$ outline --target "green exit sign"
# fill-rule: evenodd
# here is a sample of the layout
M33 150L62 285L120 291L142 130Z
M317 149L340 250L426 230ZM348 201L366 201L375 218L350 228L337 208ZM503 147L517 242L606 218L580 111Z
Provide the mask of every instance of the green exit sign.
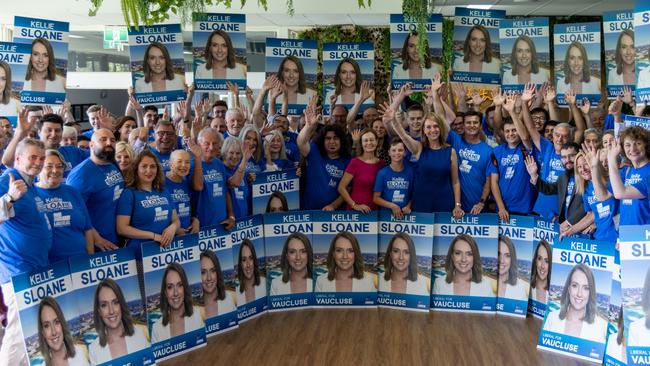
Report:
M103 43L103 49L116 49L121 48L122 45L128 43L128 38L127 27L106 26L104 30Z

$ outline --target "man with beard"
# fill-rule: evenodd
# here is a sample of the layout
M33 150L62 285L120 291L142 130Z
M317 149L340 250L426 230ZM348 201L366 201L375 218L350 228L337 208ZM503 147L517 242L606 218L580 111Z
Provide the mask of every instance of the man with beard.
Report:
M109 129L100 129L93 134L90 144L91 156L73 169L67 179L67 184L76 188L81 194L86 204L94 228L92 229L95 246L102 250L118 249L116 245L118 240L116 229L116 210L117 204L124 187L124 179L117 165L114 161L115 155L115 137Z
M9 119L6 117L0 117L0 127L4 132L5 137L7 141L11 139L12 138L14 134L14 130Z

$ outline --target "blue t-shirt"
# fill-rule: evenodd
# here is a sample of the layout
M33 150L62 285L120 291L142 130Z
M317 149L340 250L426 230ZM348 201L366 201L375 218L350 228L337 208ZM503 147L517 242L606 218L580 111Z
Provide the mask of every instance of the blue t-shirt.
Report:
M287 159L272 159L272 161L278 168L281 172L281 170L290 169L294 168L294 163L291 161ZM267 170L266 160L264 160L264 162L261 166L263 172L266 172Z
M180 221L181 228L186 229L191 225L192 209L192 204L191 200L192 196L192 191L189 179L187 177L183 177L181 182L178 183L171 180L167 177L165 177L165 188L170 195Z
M583 203L585 212L593 212L596 229L593 235L594 239L612 242L617 242L618 234L615 224L613 220L615 216L619 214L619 204L617 199L612 196L601 202L598 201L596 197L592 182L590 181L587 186L583 198ZM611 186L607 188L611 193Z
M553 143L542 137L540 140L541 151L538 152L537 161L540 166L539 171L539 178L548 183L556 183L559 177L565 173L565 168L562 162L560 154L556 153ZM558 214L558 199L557 194L553 195L547 195L540 192L537 197L533 210L544 218L551 219Z
M92 224L85 204L80 194L74 188L62 183L59 187L52 189L46 189L37 187L37 192L44 202L49 221L52 227L53 237L52 247L49 252L49 259L50 263L55 263L79 255L87 254L86 247L85 232L92 229Z
M75 146L60 146L58 150L63 156L66 161L66 165L64 175L64 177L67 177L71 170L81 163L90 156L90 151L81 149Z
M226 172L225 167L219 159L215 158L210 162L202 162L202 167L204 183L204 188L201 192L196 192L197 206L196 216L198 217L201 227L219 224L228 217L226 206L226 196L227 191Z
M381 192L381 198L385 200L396 204L401 208L405 207L410 201L413 188L414 172L412 167L406 162L403 167L402 171L398 172L394 171L390 165L383 168L378 172L375 181L373 192ZM388 210L382 206L381 209Z
M350 160L349 158L343 158L331 159L326 156L322 156L316 144L312 142L310 145L310 151L306 158L307 164L305 178L306 186L303 192L302 201L302 206L304 210L320 210L325 206L331 203L339 197L338 185Z
M120 198L117 207L117 215L126 216L130 216L130 225L135 228L141 230L161 234L171 224L173 215L174 205L169 193L165 190L148 192L129 187L125 189ZM150 239L128 239L127 246L133 249L137 253L141 253L140 243L151 241Z
M532 202L534 193L533 187L530 183L530 177L525 167L525 159L522 150L523 146L521 145L511 148L505 143L494 148L493 153L495 160L489 165L488 174L498 174L500 192L505 206L508 211L523 214L530 214L532 207ZM495 167L494 163L498 164Z
M246 173L245 179L247 177L249 173L253 173L258 174L263 171L262 165L266 164L265 160L263 159L259 161L255 161L254 157L251 157L247 163L245 171Z
M91 139L94 133L94 129L90 129L90 130L85 131L81 134L84 136L89 137L87 138Z
M297 138L298 134L294 132L287 132L284 136L285 147L285 151L288 159L293 162L297 162L300 161L300 152L297 143Z
M12 276L25 272L36 270L49 264L48 256L52 243L52 232L43 201L38 195L36 188L28 185L27 192L12 205L16 215L0 225L0 284L10 282ZM23 179L16 169L10 167L0 178L0 196L7 194L10 180L9 173L13 174L15 180Z
M169 162L171 155L171 151L167 153L162 153L155 148L153 147L149 147L149 150L157 157L161 164L163 168L163 172L166 173L170 170Z
M97 165L89 158L73 169L67 179L67 184L75 188L81 195L86 205L93 226L103 238L113 243L117 243L116 222L115 214L118 200L124 188L124 179L118 167L112 163L101 165Z
M248 173L245 173L244 177L238 187L228 188L231 199L234 216L238 219L249 215L250 209L249 210L251 199L251 191L247 180ZM226 172L226 181L229 179L235 174L238 167L232 169L225 166Z
M487 171L490 164L490 156L493 149L486 143L482 141L476 144L467 143L463 137L450 130L447 141L456 150L458 158L459 179L461 190L461 199L462 209L466 212L470 212L473 206L480 201L483 190L486 180Z
M645 225L650 224L650 201L648 196L642 199L622 199L620 202L620 225ZM625 167L620 170L621 176L625 186L633 186L641 192L647 194L647 188L644 183L646 177L650 176L650 163L646 163L645 165L637 169L630 167Z

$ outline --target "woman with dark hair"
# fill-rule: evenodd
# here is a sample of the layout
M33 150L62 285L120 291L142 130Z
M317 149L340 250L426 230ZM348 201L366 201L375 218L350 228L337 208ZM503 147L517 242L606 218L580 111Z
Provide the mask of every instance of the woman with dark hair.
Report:
M366 275L364 268L365 264L358 240L355 235L349 232L343 231L334 236L331 242L326 261L328 272L317 277L315 288L315 292L371 292L376 290L372 279L370 275Z
M564 78L557 81L556 91L558 95L565 95L570 89L577 94L600 94L600 79L591 76L590 71L590 66L587 52L583 44L579 42L572 42L567 49L563 67Z
M295 232L289 235L285 241L281 255L280 264L282 275L273 279L271 283L270 296L284 295L289 294L313 292L313 282L312 278L313 274L313 252L311 244L308 238L302 233Z
M334 90L328 92L325 99L326 103L330 103L330 99L334 93L337 97L336 104L348 105L352 105L359 100L362 80L362 74L359 64L354 59L346 58L339 62L336 69L334 79Z
M444 266L445 266L446 276L435 278L433 293L443 295L477 296L490 297L494 296L493 287L490 280L483 277L483 268L481 262L481 258L478 246L474 238L466 234L459 234L450 243Z
M237 293L237 303L240 305L246 304L266 296L266 279L260 268L254 244L248 239L244 239L240 245L238 258L237 275L239 283L239 290Z
M137 122L135 118L131 116L123 116L118 119L117 124L115 130L115 137L117 142L123 142L128 143L130 134L132 130L138 127Z
M55 55L51 44L47 39L41 38L37 38L32 41L32 50L23 86L23 91L35 91L59 93L65 93L66 81L64 77L57 74Z
M605 343L607 322L598 314L596 288L594 276L591 269L586 264L578 264L573 267L566 279L560 298L560 309L550 312L547 317L543 326L544 330L584 339L601 343Z
M432 79L437 72L441 71L439 65L433 63L428 42L428 40L425 40L425 56L423 62L421 62L419 53L417 47L419 34L415 31L411 31L406 35L400 55L401 60L401 64L396 64L392 71L392 79Z
M205 308L205 317L209 318L229 313L238 309L231 294L226 290L225 281L219 260L215 253L209 249L200 254L201 276L203 299L203 304Z
M379 291L417 295L427 295L430 293L429 288L429 284L426 277L418 275L416 248L411 238L407 233L396 233L391 239L386 250L383 261L384 265L384 273L379 279Z
M481 25L474 25L468 32L463 45L463 58L457 57L454 61L452 70L456 71L497 74L500 73L500 62L497 57L493 57L490 35L487 29Z
M512 68L510 72L503 72L502 84L506 85L517 84L524 84L528 83L541 84L548 82L548 73L540 70L535 44L531 38L525 35L520 35L513 44L510 60Z
M617 42L614 61L615 59L616 68L608 70L608 74L607 85L636 85L635 70L635 61L636 53L634 45L634 31L630 29L624 29L619 35Z
M119 285L113 279L105 279L97 285L94 298L94 326L98 336L89 346L89 356L91 364L95 365L104 363L149 347L149 343L142 327L135 326L126 299Z
M289 104L308 104L315 93L314 90L307 88L304 68L301 62L297 57L291 55L285 57L281 62L277 74L277 78L282 84L287 95Z
M157 42L151 42L145 52L143 62L143 71L144 77L137 79L134 87L136 93L160 92L170 90L181 90L185 88L185 84L184 75L175 75L173 65L169 52L164 44Z
M265 213L278 212L284 212L289 211L288 204L287 200L284 194L280 191L275 191L270 195L267 203Z
M236 62L236 56L232 41L228 33L222 30L214 30L210 35L207 40L204 50L205 63L197 66L195 72L195 79L246 79L246 66Z
M550 278L552 262L552 252L550 244L544 240L540 240L537 245L532 263L531 276L531 288L536 290L530 296L535 300L544 304L546 304L550 285Z
M20 109L20 104L18 100L12 97L12 75L10 65L4 61L0 60L0 116L6 117L13 116L17 116Z
M528 297L529 288L528 284L518 278L518 267L516 250L514 245L509 237L504 235L499 235L498 264L498 297L519 300L523 300L527 301Z
M88 365L85 349L81 346L75 344L62 310L54 298L47 296L42 299L39 305L38 314L38 331L39 347L46 366L60 365L77 366L84 366Z
M650 347L650 267L649 267L645 277L641 299L641 303L642 311L644 316L630 323L629 325L627 345L629 347Z

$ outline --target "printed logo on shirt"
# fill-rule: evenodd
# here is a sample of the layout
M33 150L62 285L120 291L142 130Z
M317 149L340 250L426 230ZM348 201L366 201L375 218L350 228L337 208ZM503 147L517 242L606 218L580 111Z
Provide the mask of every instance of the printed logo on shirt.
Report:
M68 201L64 201L60 198L56 197L52 198L46 198L45 201L45 206L46 208L49 212L61 210L68 210L72 209L72 203Z
M611 213L611 209L609 205L604 205L603 203L599 203L596 205L596 209L598 216L598 218L602 219L608 217Z
M520 162L520 156L517 154L510 154L501 158L501 166L511 166L515 165Z
M113 201L115 201L119 199L123 191L123 189L118 185L117 184L114 188Z
M393 196L391 201L395 203L403 203L405 199L405 194L400 191L401 190L397 190L393 192Z
M624 186L627 186L638 183L642 181L641 177L639 173L636 173L631 175L628 177L626 177Z
M338 168L336 165L328 164L327 165L326 163L325 168L327 172L332 178L336 178L339 179L341 178L343 174L343 170Z
M54 222L53 225L55 228L60 227L65 227L70 226L71 216L69 215L64 215L60 212L55 212L53 215Z
M461 166L460 164L459 169L462 173L466 173L467 174L471 172L472 166L470 165L469 164L468 160L463 159L461 162Z
M155 217L154 221L156 222L161 221L165 221L169 218L168 217L169 210L166 210L160 207L155 207Z
M150 196L146 196L146 198L145 199L140 201L142 207L144 208L156 207L156 212L158 212L158 207L155 206L158 206L169 205L167 198L163 196L163 197L157 195L154 195Z
M408 189L409 187L409 181L405 179L402 177L394 177L387 181L386 184L387 188L390 189Z
M572 179L568 184L567 189L567 194L565 200L565 206L568 207L569 205L573 194L575 183Z
M105 184L109 187L120 183L123 182L123 177L120 171L116 170L112 170L114 171L109 172L105 178Z
M505 172L504 179L512 179L515 173L515 171L514 167L508 166Z
M175 202L189 202L190 198L189 194L187 194L185 190L177 188L175 188L171 194L172 200Z
M559 176L557 175L555 170L551 170L544 180L549 183L554 183L558 181Z
M564 170L564 166L561 160L559 159L551 159L550 161L550 165L551 169L559 171L563 171Z
M35 200L37 207L37 211L38 209L39 213L43 213L47 211L46 206L42 199L41 198L37 196L36 198L35 196Z
M459 156L464 159L471 160L469 161L477 162L480 160L481 156L475 151L471 149L467 148L461 148L459 151Z
M239 200L243 200L244 198L244 192L238 188L234 188L235 196L236 199Z
M595 203L597 202L597 200L595 194L593 195L589 195L587 198L588 205L590 205L590 206Z
M207 171L204 173L204 179L205 181L210 183L219 181L223 181L223 177L220 171L216 169L212 169Z
M190 214L190 206L183 202L184 203L180 203L178 207L178 216L182 217L189 216Z
M213 183L213 187L212 192L213 197L219 197L223 195L223 189L219 183Z

